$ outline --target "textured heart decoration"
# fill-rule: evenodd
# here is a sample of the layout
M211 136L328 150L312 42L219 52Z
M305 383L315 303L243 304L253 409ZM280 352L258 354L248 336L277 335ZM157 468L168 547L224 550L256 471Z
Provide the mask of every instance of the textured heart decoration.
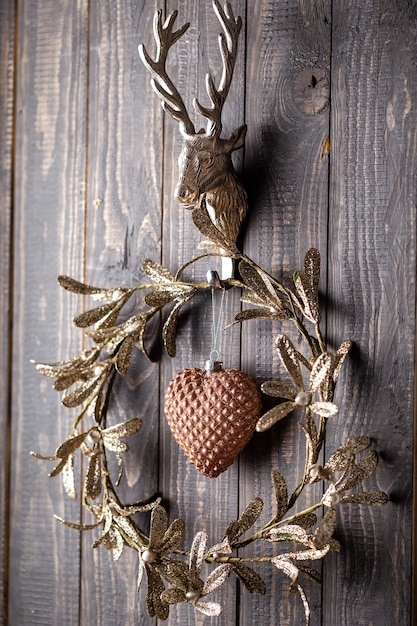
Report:
M215 477L227 469L249 441L254 431L261 412L261 399L255 383L251 377L237 369L221 370L221 363L215 363L212 372L196 368L191 368L180 371L170 383L165 395L165 411L170 428L178 444L192 464L201 472L209 477Z

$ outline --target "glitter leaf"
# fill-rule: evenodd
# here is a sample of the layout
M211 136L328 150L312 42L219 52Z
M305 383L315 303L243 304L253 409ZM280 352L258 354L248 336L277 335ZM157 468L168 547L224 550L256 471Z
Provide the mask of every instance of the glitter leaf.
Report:
M103 318L115 308L115 303L111 302L101 306L87 311L75 317L73 321L74 325L80 328L86 328L93 325L99 321Z
M304 528L296 524L289 524L287 525L272 529L269 533L267 540L273 542L293 541L296 542L301 543L306 546L311 547L311 543L309 537L306 532Z
M269 429L271 427L277 422L285 417L292 411L297 407L293 402L284 402L274 407L261 416L256 425L256 432L262 432Z
M128 371L132 357L134 348L137 342L137 339L135 335L130 335L124 339L119 349L117 355L116 366L118 373L125 376Z
M309 388L310 392L317 391L320 387L330 375L332 369L333 363L333 358L331 354L324 353L319 356L315 361L311 371L309 384Z
M390 500L386 493L378 490L374 490L376 491L363 492L345 495L341 499L341 503L353 503L357 504L378 505L380 506L385 504Z
M341 446L330 456L325 465L325 469L329 469L335 471L344 471L352 462L355 455L369 447L371 443L371 439L363 436L357 437L350 435L346 443Z
M164 591L165 587L159 574L155 569L146 565L146 570L148 582L146 602L148 613L151 617L156 617L162 620L167 619L169 614L169 606L165 601L161 599L161 595Z
M103 442L107 449L116 452L123 452L128 449L127 444L120 442L121 438L129 437L138 431L142 425L142 420L139 418L133 418L109 428L101 431Z
M335 357L335 361L333 373L333 378L334 382L337 382L341 369L346 357L348 354L353 344L352 340L346 340L341 344L336 353Z
M266 306L270 307L275 311L281 311L289 317L271 283L264 273L261 274L255 267L243 260L239 264L239 272L246 286L253 291Z
M234 563L233 566L233 570L241 582L250 593L254 593L262 595L266 594L266 586L263 580L257 572L242 563Z
M269 396L274 397L281 398L294 401L296 396L297 392L294 388L287 384L272 380L262 383L261 388L262 392Z
M168 604L174 604L186 601L185 600L185 593L182 589L176 588L165 589L161 595L163 601Z
M85 490L87 497L93 500L97 498L100 495L102 487L102 479L101 456L101 450L96 453L91 455L89 462L85 479Z
M171 524L165 533L161 541L160 548L163 553L169 553L173 552L178 549L182 541L183 536L185 529L185 522L181 519L175 519Z
M191 547L189 561L189 566L190 572L198 576L201 570L202 565L207 547L207 541L208 537L206 532L200 530L195 536Z
M320 312L318 298L318 289L320 274L320 255L318 250L312 248L305 254L304 265L304 271L297 272L295 276L295 284L298 294L302 300L304 313L307 318L314 323L320 322Z
M323 517L319 525L314 534L313 539L314 544L316 548L321 549L328 545L331 538L335 530L336 526L337 516L335 508L329 508Z
M302 377L298 354L289 338L281 334L277 338L275 343L279 354L284 365L296 385L299 389L304 390L304 385Z
M175 357L176 353L176 344L177 322L180 311L184 304L194 296L197 290L193 289L188 295L184 297L175 304L163 326L162 332L162 336L168 356Z
M288 506L288 492L286 482L283 476L278 471L274 470L272 472L272 479L274 490L275 499L276 505L276 513L274 517L274 522L280 521L285 514L287 510Z
M167 290L156 290L149 293L145 296L145 303L149 306L153 308L161 308L175 299L176 296L177 295Z
M64 466L62 472L62 481L65 491L70 498L76 499L77 495L75 484L74 463L74 455L70 454L67 458Z
M309 406L312 412L326 418L330 418L335 416L338 414L339 410L338 406L332 402L314 402Z
M144 273L151 278L154 282L161 283L167 283L174 282L175 278L166 268L151 259L147 259L142 262L141 267Z
M259 498L254 498L247 506L238 520L235 520L229 524L226 530L226 535L230 543L234 541L243 534L254 524L261 514L263 507L263 501Z
M202 594L207 595L217 589L226 582L229 577L233 567L229 564L222 564L212 571L204 583Z
M106 372L106 368L100 368L100 373L85 383L81 385L72 392L65 395L61 403L68 408L73 408L80 405L92 395L101 382Z
M258 319L262 319L281 320L288 319L289 315L287 311L283 310L279 312L273 311L263 308L257 309L246 309L240 312L236 315L234 319L233 324L238 323L249 320Z
M317 516L313 513L307 513L296 517L295 523L306 530L314 526L317 522Z
M218 230L211 219L203 202L201 205L192 211L192 217L194 224L204 237L206 237L220 248L228 251L232 254L238 254L238 250L235 243Z
M208 616L214 617L218 616L222 613L222 609L221 605L215 602L199 601L194 604L194 605L200 612Z
M80 434L71 436L56 449L55 456L58 458L66 458L70 454L76 451L81 445L84 441L88 435L88 431Z
M373 449L362 459L358 465L354 464L351 466L348 477L342 483L341 489L346 490L351 489L361 483L366 478L373 473L377 466L378 462L378 455Z
M84 295L89 295L100 294L107 291L106 289L96 287L83 283L65 275L60 275L57 279L60 286L69 291L73 293Z
M162 540L165 533L168 527L168 518L166 510L160 505L154 507L152 512L151 519L149 541L149 547L151 550L158 546Z
M320 320L320 312L318 300L318 294L312 289L310 279L304 274L306 273L299 271L295 281L295 286L298 294L303 304L302 310L306 318L314 323L318 323Z

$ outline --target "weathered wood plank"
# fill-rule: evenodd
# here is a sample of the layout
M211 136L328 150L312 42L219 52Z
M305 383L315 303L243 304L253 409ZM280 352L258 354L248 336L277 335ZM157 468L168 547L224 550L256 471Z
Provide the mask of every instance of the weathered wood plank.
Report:
M417 10L414 3L377 1L367 2L338 2L333 7L332 107L329 290L334 309L329 318L329 335L334 345L348 336L355 340L355 347L338 393L343 417L329 432L328 453L350 433L371 435L382 458L375 479L366 484L387 490L392 500L385 508L342 508L339 536L344 546L343 553L329 560L325 577L325 624L410 624L413 404L415 306L415 220L417 137L416 100L416 36Z
M10 3L0 5L0 39L2 43L0 51L0 117L2 121L0 128L0 144L2 148L0 154L0 195L3 205L0 215L0 257L2 261L0 273L0 308L2 315L0 333L0 433L1 448L0 453L2 460L0 467L0 522L2 529L0 537L0 561L2 565L2 574L0 580L0 597L1 606L0 613L5 623L7 615L8 585L8 507L10 428L10 383L11 379L10 360L10 322L12 313L10 309L11 291L10 283L12 243L12 190L14 107L15 49L15 7Z
M80 347L80 341L71 331L71 319L75 312L72 300L56 286L56 275L63 272L83 275L83 258L77 253L83 244L84 208L87 3L83 0L68 2L58 1L18 3L17 97L14 238L14 297L11 480L10 519L10 595L8 624L74 625L78 622L79 600L79 535L60 525L53 517L54 513L71 520L79 520L79 502L68 501L59 478L49 479L47 473L51 466L30 458L29 451L34 449L48 455L71 433L71 419L61 408L58 394L51 389L50 382L37 375L29 359L55 361L75 353Z
M304 254L310 246L318 247L325 259L327 246L328 158L325 148L329 130L330 1L300 2L290 0L279 2L249 2L248 13L258 18L248 20L247 43L246 119L248 126L245 172L250 201L250 216L244 249L247 254L278 279L290 285L293 271L303 266ZM240 466L241 472L240 497L242 505L258 494L265 502L264 522L270 518L272 497L271 470L276 469L286 477L290 494L301 478L305 452L304 436L299 428L297 415L293 414L264 434L255 434L251 444L242 456ZM267 596L260 599L241 592L241 624L266 623L303 624L304 612L300 598L288 592L289 580L271 567L263 566L257 570L264 575L267 586ZM289 335L306 354L305 349L290 323L280 324L246 322L243 330L242 353L244 368L257 378L259 383L272 378L287 380L274 346L275 337L281 331ZM312 609L311 624L319 624L321 619L320 587L307 581L305 587ZM299 509L309 505L314 490L308 489ZM325 265L320 289L326 290Z
M86 219L86 276L90 283L111 286L128 286L148 281L141 271L140 264L146 257L160 261L161 250L162 112L154 102L148 77L137 53L137 46L152 29L153 12L158 8L157 2L139 2L135 0L121 3L90 2L90 50L88 140L88 199ZM116 382L115 400L109 414L109 423L115 423L139 416L144 422L139 433L128 440L129 452L123 455L124 475L117 491L122 502L129 503L148 498L158 491L158 467L159 369L157 364L148 362L144 356L136 353L128 375ZM91 551L92 535L99 536L99 531L86 534L83 545L81 620L83 624L149 623L142 590L139 598L136 592L138 554L127 547L119 562L114 564L111 553L102 546ZM142 526L149 522L145 515L139 518ZM118 475L113 463L114 481ZM135 305L141 305L139 295Z
M205 529L209 536L209 544L213 545L222 539L228 523L238 515L238 475L236 463L216 479L210 479L198 473L180 451L169 430L161 409L161 490L169 502L171 518L178 515L186 520L187 531L184 543L189 549L194 533ZM210 3L167 2L167 12L179 8L178 25L189 22L192 24L184 37L178 41L170 54L169 69L197 128L206 127L205 120L196 117L190 103L195 96L204 104L208 103L204 82L206 73L210 70L217 84L220 75L221 63L217 40L221 28ZM167 117L165 123L165 149L163 263L173 271L198 253L197 245L202 238L192 223L190 212L183 209L173 197L178 174L177 161L181 146L181 139L177 124ZM211 349L212 323L210 292L196 296L181 316L177 355L173 360L164 359L162 365L161 388L161 403L163 408L163 395L170 379L185 367L203 367ZM242 32L233 82L224 111L223 136L227 136L243 121L244 103L244 32ZM221 333L219 347L224 367L240 367L240 332L238 326ZM220 602L223 607L222 623L235 624L235 583L232 579L217 593L207 598ZM213 622L187 605L176 605L171 609L170 624L200 624L203 620ZM197 281L205 280L207 268L219 269L218 263L204 260L186 270L185 276ZM239 309L238 295L228 291L225 302L224 326ZM234 15L241 15L245 23L245 7L243 2L233 2ZM206 577L211 568L207 567L202 571Z

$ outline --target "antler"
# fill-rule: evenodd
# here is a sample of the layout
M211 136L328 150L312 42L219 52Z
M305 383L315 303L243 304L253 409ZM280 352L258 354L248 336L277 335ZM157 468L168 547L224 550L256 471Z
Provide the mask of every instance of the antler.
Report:
M222 126L221 118L223 106L227 97L230 87L237 55L238 41L239 36L242 25L242 21L240 16L235 19L231 5L227 2L223 10L218 0L213 0L213 7L222 26L224 33L219 34L219 46L222 59L223 70L222 75L218 89L215 88L214 82L209 73L206 77L206 84L207 92L212 103L212 107L205 107L200 104L196 98L193 102L194 108L204 117L208 120L206 135L209 136L220 137Z
M169 50L186 31L190 24L186 23L176 31L173 31L173 26L178 14L178 10L171 13L163 25L162 22L162 11L160 10L155 14L154 21L154 34L157 46L156 60L152 59L143 44L138 47L139 53L143 62L152 75L151 84L154 90L161 99L161 103L164 110L168 112L174 119L180 123L180 127L182 132L188 135L195 135L195 128L189 116L182 98L167 73L165 67L167 55Z

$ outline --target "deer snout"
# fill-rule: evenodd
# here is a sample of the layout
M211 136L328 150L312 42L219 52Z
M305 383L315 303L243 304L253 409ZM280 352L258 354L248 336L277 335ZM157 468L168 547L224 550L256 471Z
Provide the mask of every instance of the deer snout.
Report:
M174 192L174 196L181 204L185 205L185 208L193 208L196 202L195 195L191 189L183 182L179 182L175 188Z

